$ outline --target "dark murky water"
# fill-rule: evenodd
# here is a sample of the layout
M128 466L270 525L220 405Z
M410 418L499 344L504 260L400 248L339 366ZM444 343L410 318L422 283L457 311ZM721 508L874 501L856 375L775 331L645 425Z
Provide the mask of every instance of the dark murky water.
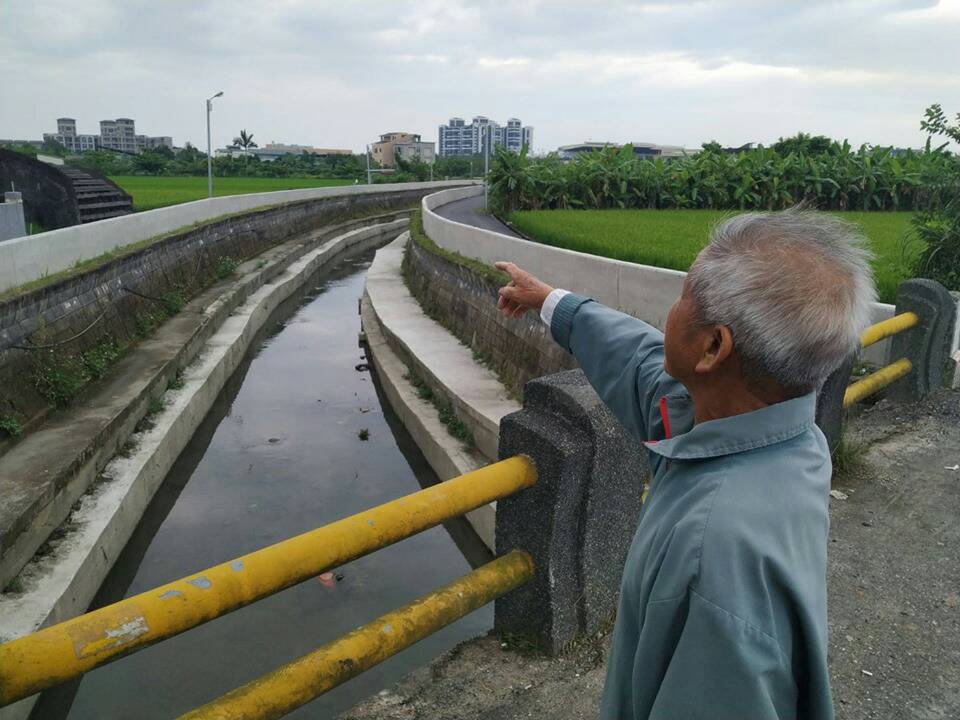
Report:
M93 603L96 608L276 542L436 482L436 478L380 395L371 374L354 369L364 359L356 341L360 325L356 307L372 252L340 260L332 269L319 275L309 295L289 300L227 387L166 480ZM470 571L470 565L486 561L489 554L463 521L433 529L342 567L343 579L330 588L313 579L87 674L79 681L46 693L32 718L80 720L173 718L308 652L323 643ZM485 607L288 716L292 718L330 718L465 639L485 632L492 625L492 606ZM362 428L370 430L367 442L357 437Z

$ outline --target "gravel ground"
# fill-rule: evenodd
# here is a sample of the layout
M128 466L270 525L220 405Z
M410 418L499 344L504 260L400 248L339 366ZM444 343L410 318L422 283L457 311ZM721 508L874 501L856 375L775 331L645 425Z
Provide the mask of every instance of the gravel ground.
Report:
M830 501L832 525L829 558L830 662L837 720L957 720L960 716L960 470L946 469L960 465L960 393L945 391L920 404L894 406L884 401L866 408L851 422L848 439L863 446L860 462L833 484L840 495ZM340 717L346 720L510 720L522 718L583 719L595 717L602 689L608 637L591 638L557 660L526 655L490 636L471 640Z

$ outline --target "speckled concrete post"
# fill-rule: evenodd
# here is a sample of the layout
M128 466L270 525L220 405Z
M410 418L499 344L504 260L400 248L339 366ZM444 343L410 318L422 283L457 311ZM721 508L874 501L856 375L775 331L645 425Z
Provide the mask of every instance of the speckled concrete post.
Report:
M532 639L551 655L560 652L579 635L592 633L608 624L615 614L623 563L636 527L644 481L649 469L639 444L628 435L597 396L579 369L532 380L524 388L524 409L505 417L501 422L499 456L504 458L523 453L535 461L538 471L537 485L497 503L496 544L498 555L517 547L531 553L537 566L533 581L496 601L495 630Z
M841 438L845 411L843 405L844 393L850 381L851 374L856 357L855 353L845 361L829 376L820 390L817 397L816 416L816 423L824 434L828 442L831 451L835 449Z
M943 384L945 370L950 359L950 347L956 320L957 306L949 291L936 281L925 279L911 279L899 284L896 307L896 314L912 311L918 315L919 321L917 326L893 336L887 362L893 362L901 358L908 358L914 367L911 372L890 386L887 396L892 400L900 402L916 401Z

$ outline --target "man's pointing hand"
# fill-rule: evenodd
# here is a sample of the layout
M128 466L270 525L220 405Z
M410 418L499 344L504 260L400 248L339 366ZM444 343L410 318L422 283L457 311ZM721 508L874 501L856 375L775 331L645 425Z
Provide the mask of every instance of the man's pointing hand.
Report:
M507 273L511 279L509 284L499 289L498 308L504 316L519 318L529 309L539 311L545 300L553 288L534 277L511 262L497 262L494 267Z

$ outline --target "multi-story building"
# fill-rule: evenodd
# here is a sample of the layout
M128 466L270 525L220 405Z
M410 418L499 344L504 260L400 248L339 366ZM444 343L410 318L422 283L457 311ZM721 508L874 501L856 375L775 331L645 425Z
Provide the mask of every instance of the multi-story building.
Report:
M441 157L450 156L480 154L488 147L502 146L514 152L519 152L523 146L532 147L533 137L533 126L523 126L519 118L510 118L503 127L485 116L475 116L469 125L461 118L451 118L448 124L439 126L439 153Z
M372 157L382 168L392 168L396 166L396 156L408 162L416 159L429 164L433 164L435 157L435 143L430 141L422 141L421 136L417 134L401 132L393 132L381 135L380 140L371 146Z
M173 149L173 139L169 136L152 136L136 135L134 120L126 118L114 120L104 120L100 122L101 133L97 135L91 134L78 134L76 130L76 120L72 118L57 118L57 133L43 133L44 141L56 141L70 151L78 153L89 150L108 149L131 153L139 153L144 150L163 146Z
M100 120L100 128L101 144L103 148L121 151L134 154L140 151L137 144L134 120L129 118L119 118L115 120Z
M59 143L71 152L80 152L99 149L100 145L100 136L89 134L78 134L76 130L76 120L71 118L57 118L57 133L43 133L44 141L51 141Z

